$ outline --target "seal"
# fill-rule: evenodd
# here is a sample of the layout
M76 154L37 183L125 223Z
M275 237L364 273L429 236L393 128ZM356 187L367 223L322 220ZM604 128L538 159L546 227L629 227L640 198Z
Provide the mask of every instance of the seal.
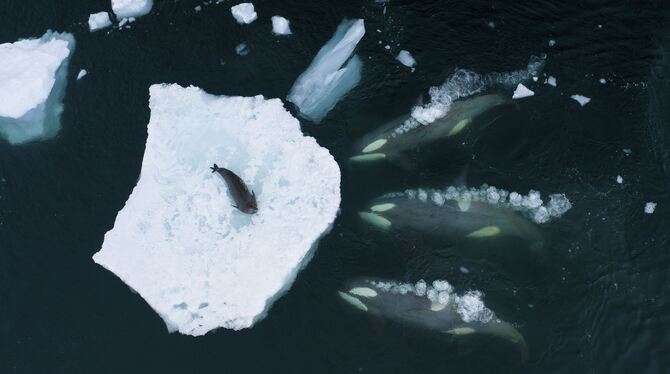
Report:
M225 168L218 167L215 163L210 169L214 172L218 172L225 181L231 196L235 203L234 207L247 214L255 214L258 210L255 193L249 189L241 178L231 171Z

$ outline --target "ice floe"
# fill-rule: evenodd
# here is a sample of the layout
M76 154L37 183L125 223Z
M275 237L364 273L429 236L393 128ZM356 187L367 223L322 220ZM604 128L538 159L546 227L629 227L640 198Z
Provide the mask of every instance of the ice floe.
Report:
M618 184L622 184L623 183L623 179L621 175L617 175L616 180L616 181Z
M520 83L519 83L513 94L512 98L515 99L523 98L527 97L534 96L535 93L522 84Z
M111 229L105 236L101 250L93 256L94 261L112 272L143 297L165 322L169 330L197 336L216 328L243 329L262 319L274 302L290 287L299 271L310 260L319 238L328 231L337 213L340 202L340 170L333 157L312 138L303 135L298 121L285 109L281 100L257 97L231 97L210 95L195 87L184 88L177 85L153 85L150 89L151 118L148 127L148 136L139 180ZM256 194L259 210L255 215L246 215L233 208L225 183L208 169L214 163L229 168L238 174Z
M579 103L582 107L589 103L591 100L591 99L582 95L576 94L575 95L571 95L570 98L571 98Z
M139 17L143 16L147 14L152 10L153 4L153 0L111 0L112 9L117 18L120 19L134 17Z
M416 61L409 51L405 50L401 50L396 57L397 60L402 64L410 68L414 68L415 64L416 66Z
M361 76L362 62L357 55L352 55L358 43L365 34L364 20L360 19L354 20L344 20L338 27L334 35L320 50L310 65L296 80L288 95L288 100L296 105L304 117L319 123L323 118L336 104L346 94L359 83Z
M400 135L421 125L429 125L437 120L446 116L455 100L480 93L491 87L496 86L514 87L523 81L530 79L540 73L544 65L546 56L532 56L526 68L514 71L501 73L495 72L483 75L464 69L458 69L440 86L434 86L429 89L430 103L423 105L418 105L412 108L411 117L395 130Z
M0 44L0 115L0 133L8 142L15 144L47 137L54 135L60 127L60 115L63 110L62 100L65 92L69 59L75 47L75 39L70 33L48 32L39 39L28 39L10 43Z
M277 35L288 35L292 34L290 27L290 21L283 17L279 16L273 16L271 17L273 33Z
M565 194L549 194L549 200L545 205L539 191L531 190L525 195L509 191L484 184L478 188L461 186L457 187L451 186L443 190L429 189L409 189L403 192L396 192L387 194L381 197L406 197L410 199L417 199L425 203L432 203L438 205L444 205L445 201L457 201L461 203L467 203L471 201L484 202L494 206L511 209L519 212L537 223L544 223L554 218L558 218L571 209L572 205Z
M546 83L551 86L555 87L557 86L557 82L556 78L552 76L548 76Z
M257 14L254 9L254 5L251 3L242 3L231 7L231 12L233 16L239 24L249 24L253 22L257 19Z
M92 14L89 16L88 23L90 31L93 32L111 26L112 24L108 13L104 11Z
M245 56L249 53L249 49L247 44L245 43L241 43L235 47L235 50L237 54L241 56Z
M78 74L77 76L77 80L79 80L81 79L89 73L84 69L81 69Z
M648 202L645 204L644 211L646 214L650 214L654 213L655 209L656 209L657 203L653 202Z

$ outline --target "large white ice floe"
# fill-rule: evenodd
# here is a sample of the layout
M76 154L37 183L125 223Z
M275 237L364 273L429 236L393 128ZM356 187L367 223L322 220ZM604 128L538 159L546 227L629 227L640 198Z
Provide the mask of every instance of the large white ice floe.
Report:
M272 16L271 20L272 22L273 33L277 35L288 35L292 34L290 27L290 21L283 17L279 16Z
M291 286L298 272L310 259L320 237L329 230L340 205L340 170L333 157L312 138L302 135L299 122L287 112L279 99L266 100L262 97L230 97L209 95L197 87L184 88L177 85L153 85L150 89L151 116L140 179L122 210L118 213L114 226L105 236L102 248L93 258L95 262L110 270L145 299L164 320L169 330L197 336L219 327L238 329L246 328L263 318L274 301ZM225 183L218 174L210 172L209 167L214 163L236 172L256 194L259 209L256 215L245 215L234 208Z
M252 3L242 3L231 7L231 12L233 16L239 24L249 24L253 22L257 19L257 14Z
M75 47L75 39L70 33L48 32L39 39L28 39L10 43L0 44L0 105L0 133L9 143L16 144L47 137L54 135L60 127L60 115L63 110L62 101L66 88L69 59Z
M111 0L112 9L118 19L128 18L133 17L139 17L143 16L147 14L152 10L153 4L153 0Z
M360 19L342 21L334 35L320 50L310 65L296 80L288 95L288 100L295 104L303 116L315 122L320 122L323 118L336 104L339 100L358 84L361 78L362 62L357 55L352 55L358 43L365 34L364 20Z
M396 129L396 134L400 135L422 125L429 125L439 119L445 117L451 108L453 102L459 99L475 95L497 86L508 87L518 86L522 82L528 80L539 74L544 66L546 57L547 56L532 56L526 68L509 72L494 72L483 75L464 69L458 69L440 86L434 86L429 89L430 102L424 105L417 105L411 109L411 117Z
M90 31L92 32L111 26L112 24L108 13L104 11L92 14L89 17L88 23Z
M405 50L401 50L396 57L397 60L402 64L410 68L414 68L415 64L416 66L416 61L409 51Z

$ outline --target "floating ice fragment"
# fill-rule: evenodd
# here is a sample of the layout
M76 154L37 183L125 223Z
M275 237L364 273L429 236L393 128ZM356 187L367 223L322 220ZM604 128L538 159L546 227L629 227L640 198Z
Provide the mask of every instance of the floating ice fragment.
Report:
M199 6L195 6L194 9L196 13L201 12L202 10L202 6L198 5Z
M616 180L618 184L622 184L623 183L623 179L621 175L617 175Z
M582 107L589 103L591 100L590 98L577 94L573 95L569 97L571 98L578 102Z
M496 28L495 27L495 25L494 21L488 21L487 24L488 27L492 29Z
M463 274L467 274L471 271L470 270L463 266L462 265L459 269Z
M626 156L630 156L632 154L632 150L630 149L626 149L628 148L624 149L623 150L623 151Z
M648 202L645 204L644 211L646 214L650 214L654 213L655 209L656 209L657 203L653 202Z
M415 64L416 66L416 61L409 51L405 50L401 50L396 57L397 60L404 65L410 68L414 68Z
M535 93L531 90L524 86L523 84L519 83L513 94L512 98L515 99L523 98L533 96Z
M548 45L550 47L552 47L556 45L556 41L552 39L553 40L549 40Z
M91 32L92 32L108 27L112 25L108 12L102 11L104 12L95 13L90 15L88 21L89 28Z
M286 18L279 16L272 16L271 21L272 21L273 33L277 35L288 35L292 34L290 27L290 22Z
M165 322L170 330L197 336L219 327L241 329L249 327L264 317L273 304L292 284L297 274L310 260L320 237L327 232L337 213L340 201L340 170L333 157L312 138L303 135L298 120L291 116L279 99L266 100L262 97L231 97L210 95L195 87L184 88L176 85L153 85L150 89L151 116L140 178L110 231L106 233L101 250L93 256L94 261L111 271L143 297ZM233 208L225 183L208 169L215 162L236 172L256 194L259 208L254 216L245 215Z
M77 76L77 80L79 80L83 78L83 77L87 75L88 72L84 69L81 69L78 74Z
M303 116L315 122L320 122L325 115L333 108L340 99L359 83L361 76L362 62L355 54L352 58L353 51L365 33L364 23L362 19L355 20L344 20L338 27L334 35L320 50L310 65L296 80L288 95L288 100L295 104Z
M233 16L239 24L249 24L253 22L257 19L257 14L254 9L254 5L251 3L242 3L231 7L231 12Z
M60 127L60 115L63 110L62 100L66 86L69 59L75 48L75 38L70 34L47 31L40 39L28 39L10 43L0 44L0 105L0 133L9 143L16 144L54 135Z
M139 17L148 14L151 10L153 6L153 0L111 0L112 9L118 19L121 19L131 17Z
M599 81L599 83L604 84L602 85L606 84L606 80L604 78L600 78Z
M241 56L245 56L249 53L249 49L246 43L241 43L235 47L235 50L237 54Z
M552 86L555 87L557 86L557 82L555 77L551 76L549 76L546 81L547 84Z

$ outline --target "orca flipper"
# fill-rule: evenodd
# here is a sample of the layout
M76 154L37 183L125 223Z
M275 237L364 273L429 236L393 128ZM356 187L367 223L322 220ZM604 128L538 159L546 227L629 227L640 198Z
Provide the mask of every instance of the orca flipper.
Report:
M218 171L219 168L217 164L213 164L213 166L209 168L212 170L212 174L213 173L217 171Z

